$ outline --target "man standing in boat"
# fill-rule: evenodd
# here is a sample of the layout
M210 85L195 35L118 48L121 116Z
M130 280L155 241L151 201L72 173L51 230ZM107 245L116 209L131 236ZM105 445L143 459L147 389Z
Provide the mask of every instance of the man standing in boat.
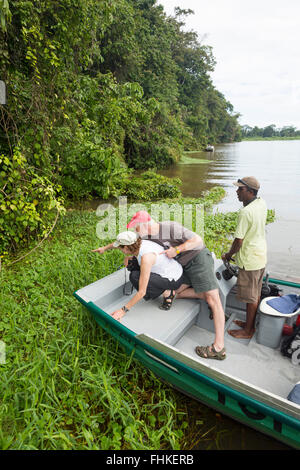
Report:
M229 251L221 256L229 262L236 253L235 261L239 268L237 283L237 299L246 303L246 322L236 320L235 324L242 328L238 329L229 330L228 333L235 338L248 339L252 337L255 331L254 327L256 314L260 299L263 279L267 258L267 250L265 232L265 227L267 215L267 207L265 201L257 195L260 185L256 178L252 176L240 179L232 184L238 187L237 192L238 199L243 203L243 207L239 213L238 222L232 245Z
M176 258L179 263L183 266L183 283L176 292L177 299L184 298L199 298L205 300L208 304L212 312L213 316L215 331L215 338L213 344L209 346L196 346L196 353L201 357L221 360L225 359L226 355L224 345L224 332L225 316L219 294L218 285L214 271L214 263L211 252L206 248L202 239L199 235L184 227L179 223L170 221L158 222L154 221L146 211L139 211L132 218L127 226L128 229L133 228L142 238L157 242L165 247L163 253L170 258ZM174 296L168 299L172 304Z

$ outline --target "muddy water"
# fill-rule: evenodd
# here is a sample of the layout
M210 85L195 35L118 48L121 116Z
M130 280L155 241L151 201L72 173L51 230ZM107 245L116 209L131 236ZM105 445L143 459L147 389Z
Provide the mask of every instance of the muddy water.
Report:
M182 191L184 195L196 197L202 194L206 190L216 185L224 187L227 193L223 201L215 209L224 212L238 210L241 206L236 195L236 188L232 185L233 181L246 176L254 176L261 182L261 189L259 195L266 200L269 209L275 209L276 215L276 222L267 226L268 260L267 270L275 277L297 279L300 283L300 140L294 141L261 141L236 143L216 146L215 152L197 152L187 154L188 158L186 163L178 164L167 170L160 171L166 176L179 177L183 180ZM193 159L196 163L190 163Z

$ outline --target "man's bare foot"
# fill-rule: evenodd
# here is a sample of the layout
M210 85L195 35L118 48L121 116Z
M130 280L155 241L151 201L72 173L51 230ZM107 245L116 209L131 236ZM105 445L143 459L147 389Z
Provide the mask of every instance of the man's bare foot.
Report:
M233 323L240 327L244 329L246 325L246 322L239 320L234 320L234 321Z
M228 333L229 334L234 337L238 339L251 339L255 331L254 328L251 333L248 332L243 329L241 330L229 330Z
M244 321L238 320L234 320L233 323L240 327L240 328L245 329L246 325L246 322ZM255 327L253 330L253 334L255 331Z

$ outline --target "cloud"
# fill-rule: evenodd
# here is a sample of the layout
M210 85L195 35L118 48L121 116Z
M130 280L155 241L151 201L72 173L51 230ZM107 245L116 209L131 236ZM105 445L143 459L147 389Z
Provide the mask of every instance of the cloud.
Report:
M175 6L185 9L191 8L196 13L186 18L186 29L196 31L205 44L211 45L217 62L216 69L212 74L212 78L215 85L233 105L236 112L240 112L242 116L240 120L241 124L264 126L273 123L280 127L287 125L294 125L300 129L300 118L299 114L300 104L300 65L299 56L300 30L299 26L300 8L300 0L288 0L284 2L277 0L252 0L251 3L238 0L213 0L209 2L202 0L158 0L164 7L167 14L173 14Z

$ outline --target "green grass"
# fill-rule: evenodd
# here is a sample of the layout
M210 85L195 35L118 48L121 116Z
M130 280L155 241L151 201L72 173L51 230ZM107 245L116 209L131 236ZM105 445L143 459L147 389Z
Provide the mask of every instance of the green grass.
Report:
M146 370L132 357L128 357L119 345L97 325L87 310L78 303L72 294L77 289L111 273L122 263L123 255L117 250L108 252L101 256L89 251L99 245L96 233L97 218L95 212L70 210L59 223L51 237L29 256L9 268L4 266L0 274L1 309L0 326L0 339L6 344L6 363L0 365L0 449L37 449L41 450L72 449L80 450L89 449L188 449L201 442L211 446L212 438L218 448L220 426L211 426L211 418L218 415L178 393L158 380L152 373ZM217 254L229 243L227 232L233 230L236 215L219 215L215 217L208 214L206 219L207 229L207 243ZM205 201L208 207L225 193L220 188L207 195Z
M186 164L203 164L210 163L210 160L202 158L195 157L191 157L184 155L183 155L179 161L176 163L181 165Z
M0 449L137 449L178 448L184 426L184 413L173 402L173 397L156 379L125 354L116 342L98 327L89 314L71 295L76 289L106 275L115 270L122 260L121 252L115 251L101 257L89 251L99 244L95 235L96 217L93 213L72 211L57 229L55 235L25 261L1 272L1 307L0 338L6 343L6 364L1 365Z

